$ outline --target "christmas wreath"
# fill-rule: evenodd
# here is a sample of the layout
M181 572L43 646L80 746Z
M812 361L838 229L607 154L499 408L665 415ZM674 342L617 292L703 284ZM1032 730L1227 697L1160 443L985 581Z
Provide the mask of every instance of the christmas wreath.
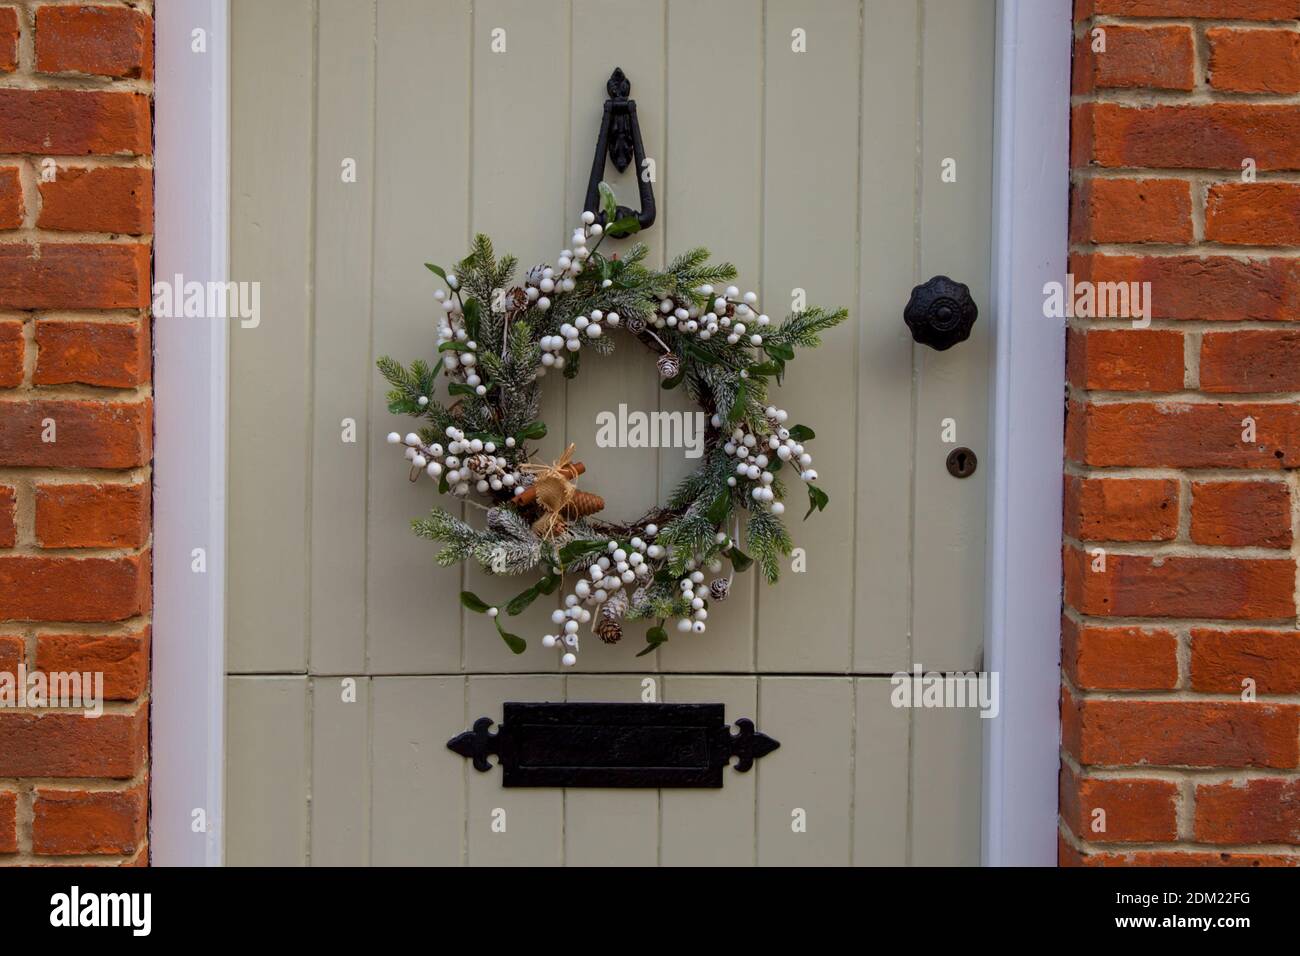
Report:
M669 619L680 632L705 632L712 602L725 601L734 575L755 564L770 583L778 578L780 556L791 553L792 542L783 520L789 475L806 483L809 516L829 503L805 446L816 435L768 400L769 383L779 383L797 348L818 346L820 333L844 321L848 312L806 309L775 325L759 310L754 292L739 292L731 264L710 264L707 249L690 250L659 272L646 266L647 248L638 243L621 255L600 253L603 241L637 231L636 218L619 218L612 191L601 183L602 217L587 212L554 266L536 265L514 285L515 258L497 258L490 239L479 234L469 255L451 271L426 264L447 286L433 293L441 306L436 362L417 360L407 367L385 356L376 363L390 385L388 409L426 422L417 432L388 434L387 442L404 447L412 481L427 473L441 491L486 511L481 528L440 507L413 523L414 533L445 545L436 558L441 567L472 559L493 575L538 574L537 580L499 609L466 590L460 597L466 609L489 615L512 652L523 653L526 641L504 628L501 617L519 614L539 597L563 590L563 606L553 611L554 632L541 639L568 667L576 663L583 625L609 644L621 639L625 621L650 621L645 654L667 641ZM621 335L651 349L665 390L685 386L709 417L701 465L672 492L669 500L628 525L596 518L605 503L598 495L575 486L585 469L572 444L556 462L537 462L528 445L548 433L538 414L542 379L549 373L577 376L583 356L608 355ZM434 398L440 376L446 380L444 402ZM748 514L742 542L740 512Z

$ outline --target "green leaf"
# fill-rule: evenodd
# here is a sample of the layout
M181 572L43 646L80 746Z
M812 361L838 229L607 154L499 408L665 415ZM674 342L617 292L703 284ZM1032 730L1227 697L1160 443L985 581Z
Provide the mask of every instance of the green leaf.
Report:
M686 372L685 365L677 375L669 379L664 380L661 384L661 388L665 390L670 390L679 386L685 378Z
M657 626L647 631L646 636L647 642L647 646L635 655L638 657L644 656L652 652L669 639L666 630L661 626Z
M553 593L557 588L561 579L559 575L554 573L549 573L538 583L537 587L540 594L549 595Z
M449 482L446 475L446 469L439 476L438 490L440 494L446 494L449 492L450 488Z
M615 223L617 219L618 204L612 188L606 183L602 181L598 186L602 209L607 223Z
M522 654L526 649L527 645L525 640L517 635L504 631L499 616L495 621L496 627L500 636L511 651L515 654Z
M801 424L797 424L789 429L790 437L796 441L801 442L811 440L816 437L815 432L810 427Z
M612 237L617 238L625 237L633 234L639 231L641 227L639 221L636 217L623 217L605 228L605 232Z
M569 542L560 549L559 556L561 564L567 566L586 554L602 551L607 548L607 543L603 541L582 540Z
M456 340L445 342L438 346L437 351L440 353L452 351L459 352L467 352L471 351L467 346L465 342L457 341Z
M508 616L516 616L529 606L538 596L540 592L540 581L514 597L506 604L505 609Z
M472 592L463 590L460 594L460 602L466 608L477 613L485 613L491 608L488 604Z
M753 563L753 559L748 556L737 547L733 546L726 553L736 571L742 573L748 569Z
M782 370L782 366L775 361L770 361L763 363L749 366L748 371L751 377L759 377L779 374Z
M736 389L732 406L727 415L727 423L733 424L741 420L744 416L748 400L748 387L743 379Z
M810 507L804 517L805 521L815 511L822 511L829 502L829 496L822 490L816 486L809 483L807 486L809 495Z
M451 383L448 387L448 395L461 395L469 397L478 397L475 388L463 383Z
M785 361L793 360L795 354L793 346L783 342L779 342L765 341L763 345L764 351L773 358Z
M424 263L425 267L445 281L447 276L445 270L439 266L432 263Z
M706 514L707 519L715 526L720 525L725 521L731 510L731 494L730 489L724 489L712 502Z
M465 300L463 307L465 322L465 329L470 340L478 339L479 333L481 308L477 299L470 297Z
M541 421L529 424L515 434L517 444L526 440L535 440L544 437L547 433L547 426Z

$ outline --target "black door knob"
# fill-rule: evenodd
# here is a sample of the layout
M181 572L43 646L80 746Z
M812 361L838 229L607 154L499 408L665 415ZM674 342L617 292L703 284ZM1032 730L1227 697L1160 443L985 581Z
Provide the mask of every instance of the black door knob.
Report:
M967 339L978 316L978 310L966 285L939 274L913 289L904 313L904 319L915 341L941 351Z

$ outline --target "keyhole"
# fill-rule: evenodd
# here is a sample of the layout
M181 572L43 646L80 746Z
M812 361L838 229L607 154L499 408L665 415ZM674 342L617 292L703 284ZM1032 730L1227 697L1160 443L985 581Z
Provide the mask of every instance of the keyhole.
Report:
M949 473L958 478L967 478L975 472L978 463L977 456L969 447L958 447L949 454L946 461L946 466Z

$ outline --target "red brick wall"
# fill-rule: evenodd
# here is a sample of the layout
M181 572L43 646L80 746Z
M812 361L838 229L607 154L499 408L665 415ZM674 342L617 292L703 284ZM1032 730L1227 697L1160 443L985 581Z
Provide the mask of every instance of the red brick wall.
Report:
M1073 78L1071 266L1077 281L1150 281L1153 319L1146 329L1125 318L1073 318L1069 330L1060 857L1064 864L1300 865L1300 639L1296 619L1300 444L1300 330L1300 239L1300 0L1077 0ZM1104 31L1105 52L1094 51L1097 29Z
M19 662L44 671L102 672L106 713L94 720L73 711L0 709L0 864L41 862L136 863L146 862L150 561L151 357L148 316L152 221L151 117L153 28L150 3L0 2L0 671L13 672Z

